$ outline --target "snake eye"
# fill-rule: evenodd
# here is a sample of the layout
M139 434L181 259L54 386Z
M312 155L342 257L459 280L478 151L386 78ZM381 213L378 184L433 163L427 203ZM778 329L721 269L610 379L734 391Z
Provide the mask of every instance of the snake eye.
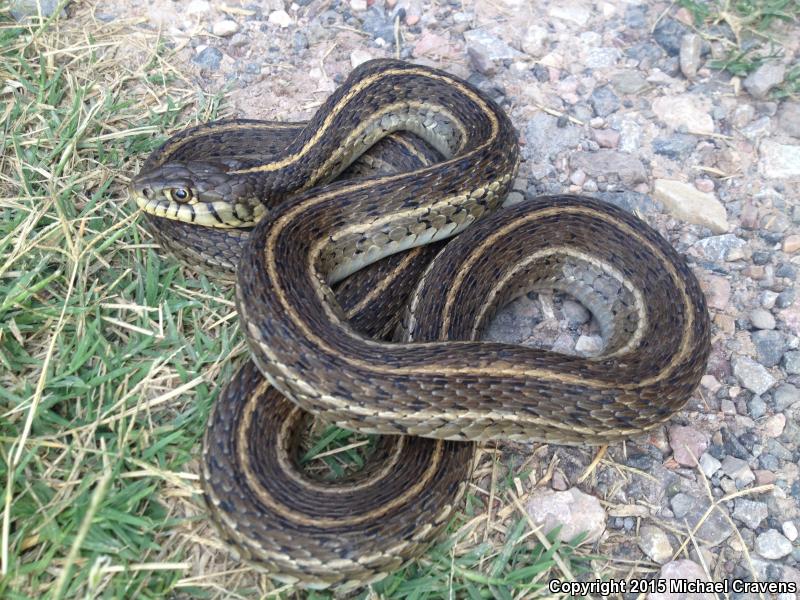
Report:
M185 202L191 198L191 193L185 188L175 188L167 191L167 195L169 199L174 200L178 202Z

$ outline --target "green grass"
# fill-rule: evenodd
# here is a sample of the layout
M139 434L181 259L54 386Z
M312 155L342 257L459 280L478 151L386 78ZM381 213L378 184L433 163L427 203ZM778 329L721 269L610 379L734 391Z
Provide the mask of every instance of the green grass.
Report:
M710 60L708 64L711 68L726 71L733 75L744 77L755 70L766 61L782 57L784 53L782 41L796 35L800 24L800 0L679 0L678 4L689 11L699 32L709 41L721 44L724 56ZM771 92L775 100L800 95L800 63L789 66L783 83ZM719 31L727 31L729 35L722 35Z
M303 597L307 594L277 584L231 557L208 525L199 491L198 456L207 416L219 390L215 382L228 380L245 349L228 288L188 271L162 255L139 223L125 190L130 175L167 132L219 116L220 96L203 94L170 64L170 50L156 34L132 33L125 22L99 23L82 7L65 22L56 17L40 25L20 26L8 20L0 6L0 369L0 597L12 600L27 598ZM588 558L576 554L573 548L533 534L527 521L496 522L487 530L485 494L471 492L451 534L424 559L380 583L374 590L384 598L531 597L561 565L576 574L587 568ZM348 435L329 429L306 458L325 453L326 467L334 471L359 458L357 452L330 452L354 442ZM495 497L506 504L513 486L507 476ZM327 598L321 591L308 597Z

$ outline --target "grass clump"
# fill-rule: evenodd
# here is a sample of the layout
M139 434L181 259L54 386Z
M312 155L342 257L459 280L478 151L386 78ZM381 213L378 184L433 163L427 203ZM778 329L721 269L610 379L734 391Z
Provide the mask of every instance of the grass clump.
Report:
M678 4L690 12L697 30L709 41L720 46L717 55L709 61L709 66L714 69L725 71L735 76L744 77L751 73L767 61L780 58L785 54L784 42L797 34L800 23L800 0L679 0ZM800 64L790 65L782 84L772 91L773 98L796 97L800 92Z

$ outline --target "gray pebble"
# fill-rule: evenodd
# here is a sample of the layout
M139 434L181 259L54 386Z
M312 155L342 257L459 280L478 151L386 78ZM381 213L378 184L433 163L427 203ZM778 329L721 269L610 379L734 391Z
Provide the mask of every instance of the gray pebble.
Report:
M796 375L800 374L800 351L791 351L785 353L783 359L783 367L786 371L786 373L792 375Z
M784 78L786 69L785 65L775 61L767 61L744 79L742 83L745 89L753 96L760 99L764 99L771 90L776 86L782 83Z
M692 152L697 144L697 138L693 135L677 133L670 136L655 138L652 142L652 147L654 152L672 159L682 159Z
M43 17L49 17L53 15L59 3L58 0L13 0L10 4L10 12L13 18L18 21L22 21L27 17L36 17L39 13L39 7L41 7L41 13ZM62 7L62 14L64 12Z
M292 44L295 52L301 52L309 47L309 41L306 35L301 31L296 31L293 36Z
M203 50L191 60L202 68L206 68L214 71L219 68L223 55L219 49L209 46Z
M640 4L638 5L629 5L626 10L624 19L626 27L630 29L643 29L647 27L647 14L648 4Z
M795 293L793 289L789 289L779 293L776 299L775 305L779 308L787 308L793 304L795 296Z
M777 412L781 412L795 403L800 401L800 390L794 385L788 383L780 384L773 393L773 400L775 404L775 409Z
M779 123L781 131L795 138L800 138L800 102L786 100L782 103L779 109L778 114Z
M754 419L758 419L766 414L766 404L761 397L756 395L751 398L747 403L748 409L748 414Z
M680 67L682 72L687 79L693 79L702 63L701 58L702 48L703 44L700 35L693 33L684 34L681 40L679 55Z
M562 306L564 314L571 325L579 325L588 322L591 318L591 314L581 303L568 299L564 301Z
M755 480L755 476L746 461L732 456L727 456L722 461L721 468L723 472L736 481L738 487L740 481L744 485L751 483Z
M760 524L768 515L768 508L765 503L751 500L744 498L736 498L733 513L733 517L743 523L751 529L756 529Z
M625 95L630 95L639 93L650 85L639 71L633 70L625 70L613 74L610 79L611 86L619 93Z
M660 21L653 33L653 37L658 44L671 56L679 56L682 37L690 31L685 26L672 18L665 18Z
M758 554L769 560L776 560L788 555L792 552L792 545L790 541L775 529L770 529L765 532L758 535L755 542L755 549Z
M776 321L773 315L767 310L758 307L750 312L749 316L752 326L757 329L766 330L771 330L776 328Z
M720 461L719 461L708 453L706 452L700 457L699 461L700 467L706 477L710 478L720 469L721 465Z
M606 117L619 109L621 105L620 101L609 85L605 85L597 88L591 93L590 102L596 115L602 117Z

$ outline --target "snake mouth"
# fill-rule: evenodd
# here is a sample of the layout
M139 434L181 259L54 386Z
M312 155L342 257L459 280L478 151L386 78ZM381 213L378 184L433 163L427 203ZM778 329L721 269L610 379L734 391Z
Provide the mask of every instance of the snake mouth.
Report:
M148 198L140 194L132 193L132 197L137 205L142 211L154 216L193 224L206 227L221 228L235 228L252 226L256 222L252 219L243 219L236 215L234 209L230 203L223 201L205 202L194 200L188 203L182 203L164 198Z

